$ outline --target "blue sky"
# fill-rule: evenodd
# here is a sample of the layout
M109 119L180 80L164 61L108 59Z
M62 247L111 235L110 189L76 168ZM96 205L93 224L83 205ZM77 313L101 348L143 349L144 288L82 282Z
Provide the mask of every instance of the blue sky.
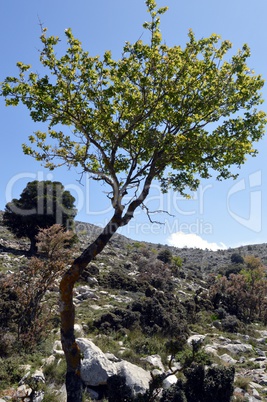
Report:
M265 206L267 202L266 137L256 146L260 154L255 158L249 158L242 168L238 179L221 182L211 179L202 182L200 187L191 200L184 200L177 194L171 192L163 196L155 185L147 204L153 209L163 209L174 215L160 214L155 217L165 225L150 224L143 210L137 211L135 219L121 233L135 239L179 246L192 246L204 248L233 247L246 244L267 242L267 214ZM75 36L82 41L84 49L88 50L92 55L101 54L108 49L112 50L113 56L119 58L125 41L135 42L144 34L142 23L149 18L143 0L76 0L75 2L67 0L29 0L22 2L11 0L0 4L1 17L0 34L1 56L0 82L8 75L17 75L16 61L21 61L32 65L33 71L40 71L38 51L40 47L40 21L48 30L48 34L60 36L64 41L64 29L71 27ZM267 34L266 25L267 5L266 0L226 0L222 1L196 0L179 1L175 0L159 0L158 6L169 6L169 10L162 18L162 30L163 38L169 46L177 44L182 45L186 42L188 30L192 28L198 39L216 33L232 42L234 52L244 43L249 43L252 54L248 65L266 79L267 75L266 55L267 51ZM79 182L79 170L66 171L62 168L52 172L47 171L37 162L22 153L21 145L33 131L37 130L41 127L30 120L27 109L21 106L15 108L5 107L3 99L0 99L1 133L1 143L0 154L1 174L0 209L4 209L5 204L13 198L18 198L21 192L28 182L34 180L58 180L77 198L78 220L103 225L113 213L104 192L104 188L95 183L90 182L86 176ZM263 98L267 100L267 86L263 91ZM262 107L267 112L266 102Z

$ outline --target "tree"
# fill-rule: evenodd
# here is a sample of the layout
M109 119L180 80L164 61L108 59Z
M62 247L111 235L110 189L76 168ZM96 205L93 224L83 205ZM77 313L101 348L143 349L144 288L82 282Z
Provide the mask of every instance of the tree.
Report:
M64 186L60 182L44 181L33 181L28 183L22 192L19 199L14 199L6 205L3 217L3 222L18 238L25 237L29 237L31 244L30 251L33 255L37 251L36 242L36 237L40 228L47 228L57 223L62 225L66 228L71 228L73 224L73 220L76 214L74 206L74 198L69 191L64 190Z
M157 257L157 259L161 261L166 264L169 263L171 263L173 257L171 251L168 249L164 249L160 251Z
M151 20L142 26L151 33L148 44L140 40L132 44L128 42L124 45L121 60L114 60L110 51L106 51L102 58L89 55L73 35L70 28L65 31L68 45L66 52L62 57L57 57L55 49L60 38L46 35L46 29L42 29L40 61L49 72L42 77L30 70L30 66L19 61L19 77L7 77L0 88L7 105L18 105L21 101L28 109L34 122L48 122L47 132L38 131L29 137L29 144L23 144L24 153L32 156L51 169L64 164L70 168L79 166L82 172L88 172L93 180L101 181L110 188L108 195L114 210L113 215L97 239L85 249L62 278L60 286L61 308L61 337L67 363L67 375L66 379L68 402L81 400L80 355L74 336L74 308L72 298L73 287L84 269L96 255L100 253L118 228L128 224L138 207L143 207L153 181L158 181L164 193L171 187L183 195L187 195L187 189L196 190L201 178L207 178L216 172L218 180L236 176L230 170L232 165L240 166L245 160L245 155L256 155L253 143L263 136L266 119L265 113L256 108L262 103L260 91L264 81L247 66L246 61L250 54L249 46L245 45L228 62L224 59L231 46L230 41L220 41L220 37L214 34L207 38L197 40L191 30L188 35L189 39L184 49L179 46L168 47L162 40L160 29L160 17L168 8L157 8L155 0L145 0ZM64 134L64 126L72 128L72 134Z
M242 264L244 263L244 259L241 255L237 253L233 253L231 256L231 262L235 264Z

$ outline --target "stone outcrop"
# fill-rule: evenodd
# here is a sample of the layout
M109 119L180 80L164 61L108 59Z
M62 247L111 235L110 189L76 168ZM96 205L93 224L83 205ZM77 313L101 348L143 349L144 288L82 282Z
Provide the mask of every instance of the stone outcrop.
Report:
M83 382L88 386L97 386L102 385L107 383L107 378L117 374L117 368L114 363L110 361L100 349L91 341L87 339L83 338L78 338L77 341L83 356L82 360L81 373L81 377Z
M142 368L124 360L116 361L113 355L104 353L90 340L83 338L78 338L77 342L81 350L83 356L81 370L81 374L82 380L87 387L96 387L102 385L106 385L108 378L114 375L118 375L124 378L126 385L131 388L133 397L139 393L143 393L148 389L151 378L151 374Z

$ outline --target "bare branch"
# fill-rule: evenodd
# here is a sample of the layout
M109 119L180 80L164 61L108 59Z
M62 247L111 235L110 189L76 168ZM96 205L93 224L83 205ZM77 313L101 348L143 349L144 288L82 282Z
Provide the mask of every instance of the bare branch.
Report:
M150 222L150 223L154 223L162 225L164 225L164 222L156 221L152 219L150 215L152 214L159 213L165 213L169 215L170 216L174 217L175 215L170 214L168 211L162 210L150 211L148 207L143 203L141 204L141 208L145 210L147 215Z

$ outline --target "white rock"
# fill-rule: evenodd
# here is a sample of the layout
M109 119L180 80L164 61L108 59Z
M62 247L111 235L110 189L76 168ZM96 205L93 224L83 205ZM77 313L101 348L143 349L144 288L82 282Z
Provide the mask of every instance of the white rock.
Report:
M60 340L56 340L54 343L53 348L53 352L56 350L62 350L62 344Z
M120 375L124 377L126 381L126 385L127 385L131 388L133 396L138 395L136 394L140 393L144 394L149 387L149 381L151 380L151 376L149 372L145 371L144 369L126 361L122 361L118 363L115 363L117 367L118 373L118 375Z
M42 370L37 370L31 375L31 379L32 377L36 382L40 382L45 383L45 379L44 374Z
M219 355L220 359L229 364L233 364L237 363L237 360L233 359L230 355L226 354L224 354L220 356Z
M55 362L56 358L54 355L52 355L47 358L42 359L42 362L44 366L48 366L53 364Z
M99 394L95 391L89 388L87 388L86 391L93 400L99 400Z
M83 336L84 334L84 332L82 326L79 324L74 324L74 330L76 334L76 336Z
M23 384L21 385L17 388L16 395L17 398L25 398L31 394L32 390L32 389L27 386L28 385Z
M109 360L113 362L118 362L121 360L113 354L108 352L106 353L105 354L108 359Z
M116 362L113 357L111 361L107 358L111 356L105 354L90 340L83 338L78 338L76 341L83 355L83 358L81 364L81 376L82 380L87 387L91 387L106 384L109 377L116 375L122 376L125 380L126 384L131 388L133 397L139 393L145 393L149 386L149 382L151 379L150 373L142 368L123 360Z
M146 361L156 368L160 369L162 371L166 370L165 369L162 363L161 358L159 355L152 355L141 359L141 360Z
M242 344L231 344L221 345L221 348L225 349L229 352L233 354L239 354L249 352L253 350L253 349L252 345L248 344L244 344L240 343Z
M206 335L202 335L198 334L197 335L193 335L188 338L187 343L190 345L192 345L193 342L203 342L206 337Z
M212 354L216 356L218 355L217 351L217 347L214 345L206 345L204 348L205 352L208 353Z
M252 396L256 398L257 399L261 398L260 397L260 395L258 391L254 388L252 388Z
M166 378L165 378L162 384L163 389L169 389L172 385L176 384L177 380L177 377L174 375L170 375Z
M64 351L62 350L54 350L53 353L57 356L64 356Z
M252 381L249 383L249 384L251 388L261 389L264 387L259 384Z
M115 364L111 362L99 348L92 342L84 338L78 338L76 341L81 350L83 354L83 358L81 364L81 377L84 383L89 386L96 386L106 384L108 377L117 374L117 372Z

